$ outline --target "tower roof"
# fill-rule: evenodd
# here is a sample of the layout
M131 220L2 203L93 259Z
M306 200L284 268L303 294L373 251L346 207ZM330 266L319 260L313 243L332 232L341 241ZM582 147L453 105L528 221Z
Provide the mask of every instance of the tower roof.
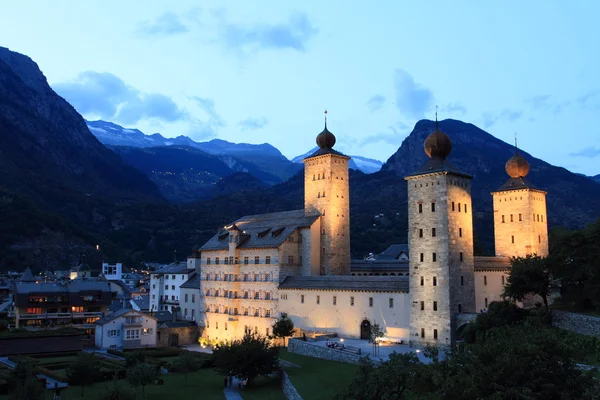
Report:
M328 130L327 123L327 110L325 110L325 123L324 130L316 136L316 142L319 148L318 150L309 156L304 159L305 160L310 158L328 154L331 154L346 157L351 158L333 149L333 147L336 143L336 139L334 134Z
M34 277L30 268L28 267L27 267L24 272L20 280L20 282L27 283L35 282L36 281Z

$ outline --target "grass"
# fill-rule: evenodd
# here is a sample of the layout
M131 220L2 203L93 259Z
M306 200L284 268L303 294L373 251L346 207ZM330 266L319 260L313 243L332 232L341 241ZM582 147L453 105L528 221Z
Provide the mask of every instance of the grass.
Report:
M280 351L280 358L284 360L300 366L300 368L288 368L286 371L291 381L300 395L306 400L327 400L331 399L349 385L349 384L355 376L358 366L356 365L326 360L304 356L288 352L285 348Z

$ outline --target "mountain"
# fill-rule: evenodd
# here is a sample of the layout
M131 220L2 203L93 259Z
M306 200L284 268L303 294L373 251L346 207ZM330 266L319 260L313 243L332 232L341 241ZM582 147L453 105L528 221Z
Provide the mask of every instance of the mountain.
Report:
M404 176L413 172L424 164L427 157L423 150L424 139L434 130L434 121L423 120L418 122L395 154L391 156L380 171L372 174L350 171L350 191L352 252L354 257L361 257L371 252L380 252L393 243L407 243L407 188ZM474 125L454 120L440 121L440 129L449 135L453 143L453 151L448 158L457 166L474 177L472 188L476 253L484 255L494 254L492 192L508 180L504 167L505 163L514 153L514 147L496 138ZM560 167L553 166L520 150L532 165L528 178L533 184L547 191L548 220L551 227L580 228L600 217L600 203L594 200L600 196L600 186L587 178L579 176ZM218 227L243 215L301 208L303 204L303 175L299 173L287 182L264 189L231 194L195 204L189 208L200 215L211 213L211 223Z
M380 170L383 164L381 161L367 158L359 156L350 156L351 158L349 162L349 168L368 174L376 172ZM298 156L294 157L292 160L293 163L302 163L303 159L309 156L318 150L318 147L315 147L308 152Z
M53 91L36 63L26 56L0 46L0 171L0 194L3 213L0 230L5 230L17 223L27 227L19 229L21 236L14 236L14 232L2 232L0 236L13 238L0 243L0 256L10 250L11 243L40 237L58 229L61 235L73 238L72 243L83 243L95 240L92 226L96 223L108 228L111 224L109 214L116 204L139 202L161 204L165 202L157 187L141 172L123 163L120 158L101 144L90 132L84 120L71 105ZM64 222L54 224L57 218ZM23 219L15 221L19 214ZM79 230L76 225L86 227ZM49 214L58 216L53 219Z
M592 177L591 176L592 180L594 180L596 182L600 183L600 174L597 175Z
M241 161L233 157L210 154L196 148L172 145L168 147L143 147L107 146L120 156L123 161L141 171L153 181L159 188L164 197L173 203L180 203L213 197L224 193L224 191L215 187L222 179L235 174L241 174L249 180L245 183L240 179L229 181L228 187L230 191L234 190L232 185L237 181L241 190L251 187L263 187L280 181L277 177L258 168L255 164ZM255 181L262 183L258 186Z
M186 136L180 136L173 138L166 138L159 134L146 135L137 129L128 129L110 122L99 120L97 121L86 121L89 129L100 141L106 145L140 148L175 146L182 146L191 147L210 154L216 155L235 172L249 172L258 178L269 184L275 184L286 180L301 168L297 165L293 164L274 147L268 143L260 144L232 143L224 140L216 139L206 142L197 142Z

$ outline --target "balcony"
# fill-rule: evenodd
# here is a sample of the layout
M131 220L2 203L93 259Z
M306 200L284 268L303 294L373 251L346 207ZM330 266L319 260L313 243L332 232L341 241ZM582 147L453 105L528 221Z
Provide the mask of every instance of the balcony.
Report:
M179 300L160 300L159 302L160 304L171 305L179 306L180 303Z
M101 318L103 317L103 313L101 312L75 312L72 314L73 318L91 318L96 317Z

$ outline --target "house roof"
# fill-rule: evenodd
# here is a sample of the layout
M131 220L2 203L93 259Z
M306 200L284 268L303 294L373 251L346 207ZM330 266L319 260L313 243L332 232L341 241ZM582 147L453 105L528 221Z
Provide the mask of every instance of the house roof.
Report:
M409 248L408 244L396 244L392 245L382 252L374 257L378 260L385 260L398 259L402 252L409 256Z
M133 313L139 316L145 316L150 318L157 319L156 318L152 316L129 308L130 309L122 309L109 314L98 320L95 323L99 325L103 325L117 318L125 315L129 313Z
M351 272L373 271L386 272L404 272L408 271L409 267L409 260L404 260L391 259L389 260L351 260Z
M198 289L200 288L200 284L201 278L200 274L194 272L186 282L179 287L181 288Z
M149 310L150 302L149 294L145 294L141 295L140 294L133 296L130 301L134 303L141 310Z
M475 271L482 271L486 270L491 271L503 271L510 270L511 266L509 257L496 256L494 257L474 256L474 267Z
M245 216L228 225L234 224L241 230L238 248L252 248L279 247L296 229L311 226L319 217L318 213L310 214L306 214L304 209L298 210ZM228 231L224 229L218 232L200 248L201 251L212 250L226 250L229 248Z
M27 283L35 282L36 281L34 277L30 268L28 267L27 267L24 272L20 280L20 282Z
M414 172L406 176L405 178L415 177L416 176L435 173L450 173L456 175L462 176L468 178L472 178L472 176L462 171L451 162L449 160L438 157L433 157L428 160L423 166Z
M185 274L190 272L192 270L188 270L186 262L177 262L173 263L161 266L161 267L152 273L153 275L170 274Z
M156 311L151 314L154 317L160 322L168 321L172 321L172 313L168 311ZM150 315L149 312L145 314Z
M409 292L409 284L408 277L400 276L288 276L279 284L279 289L330 290L359 291L366 291L405 292Z
M164 321L160 322L157 328L180 328L184 327L197 326L196 322L192 321L185 321L181 320L175 321L169 320L171 321Z
M89 280L77 279L63 284L54 282L46 283L47 282L39 283L21 282L16 285L16 292L21 294L28 293L61 293L87 291L110 291L110 287L107 282L95 280Z

